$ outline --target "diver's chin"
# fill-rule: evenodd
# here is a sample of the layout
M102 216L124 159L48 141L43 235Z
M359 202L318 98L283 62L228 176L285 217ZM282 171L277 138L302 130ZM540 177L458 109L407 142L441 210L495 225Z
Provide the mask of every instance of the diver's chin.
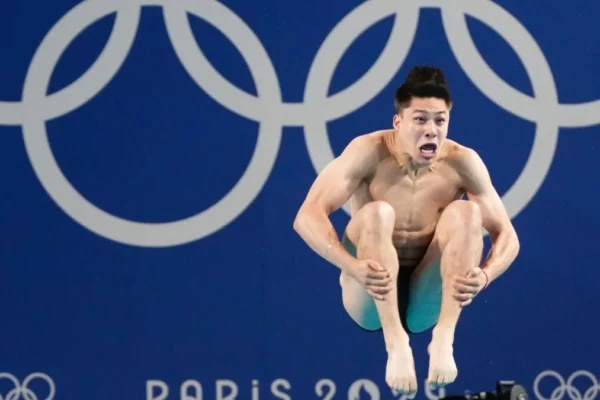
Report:
M410 163L411 169L416 170L414 171L419 170L425 168L429 168L434 163L435 159L436 158L424 157L423 157L417 154L417 155L410 157Z
M429 154L422 154L420 151L415 158L414 156L414 160L418 165L423 166L428 166L432 164L433 164L437 157L437 153Z

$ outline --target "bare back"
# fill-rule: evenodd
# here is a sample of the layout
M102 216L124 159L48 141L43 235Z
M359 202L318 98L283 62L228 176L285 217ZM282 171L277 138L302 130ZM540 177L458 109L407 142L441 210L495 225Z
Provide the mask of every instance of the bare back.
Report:
M402 157L395 154L394 148L393 131L381 131L367 135L373 139L364 141L376 147L377 160L371 164L368 172L360 182L351 198L352 215L369 202L381 200L391 205L395 212L395 226L392 240L401 258L401 263L406 266L416 265L424 255L433 238L438 220L445 207L463 195L461 177L453 166L453 159L460 156L462 146L450 140L446 140L436 161L431 166L420 169L416 177L408 168Z

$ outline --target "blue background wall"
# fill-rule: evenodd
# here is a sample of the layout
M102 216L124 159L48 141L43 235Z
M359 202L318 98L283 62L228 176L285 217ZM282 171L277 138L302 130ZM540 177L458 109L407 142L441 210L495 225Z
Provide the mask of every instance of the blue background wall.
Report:
M584 0L535 2L503 1L500 7L486 1L470 1L446 10L447 23L462 20L462 10L494 18L484 21L468 16L466 22L477 50L499 78L492 77L476 53L455 57L452 46L469 49L468 39L446 35L439 7L416 9L423 2L341 1L183 1L166 13L158 6L142 7L137 21L135 2L121 2L117 19L113 1L27 0L0 3L0 181L0 276L1 288L0 371L15 376L0 375L0 395L27 385L41 400L53 394L42 378L23 384L34 372L44 373L55 387L54 399L161 398L182 398L225 399L235 385L239 399L275 399L277 390L294 399L325 398L335 384L335 399L368 399L373 386L354 382L365 378L376 384L383 400L394 398L384 383L385 355L382 336L357 329L342 309L337 269L315 256L292 230L293 219L328 150L316 141L312 160L305 140L326 124L333 154L338 154L355 135L391 126L394 91L415 63L434 63L444 68L456 101L449 136L477 150L486 162L498 190L504 197L520 176L537 139L540 158L551 160L550 168L521 179L519 191L506 198L523 247L515 264L462 314L455 344L459 376L445 393L492 389L497 379L516 379L535 397L535 379L549 369L574 382L571 398L600 398L598 279L600 211L597 204L600 139L600 103L591 103L600 98L598 4ZM185 8L218 20L217 28L192 14L186 17L198 47L222 77L247 95L226 87L205 68L197 48L182 40L178 45L183 57L192 59L184 69L166 30L165 15L171 19L171 35L187 32ZM334 27L353 11L356 17L321 55L338 63L329 87L318 76L327 69L314 66L315 56ZM377 14L381 8L397 9L400 34L372 80L344 94L379 59L394 25L394 14ZM428 333L412 338L419 379L419 398L435 398L439 393L425 393ZM237 184L259 146L262 152L253 161L261 174L201 219L166 225L211 209ZM569 398L569 393L556 391L557 379L545 376L538 385L541 398ZM246 23L269 55L266 59L242 24L221 25L234 14ZM348 221L348 214L342 209L331 217L339 232ZM223 32L230 32L244 47L241 54ZM51 172L50 153L67 180ZM517 56L517 47L526 50L529 66ZM315 83L305 94L312 65ZM219 396L216 382L227 379L226 387ZM44 125L51 151L44 153ZM69 196L78 193L96 208ZM506 35L518 35L518 43L504 41ZM497 78L523 94L496 84ZM257 148L259 127L265 133ZM503 24L496 33L488 24ZM206 88L202 91L187 70ZM418 20L413 41L410 28ZM542 52L529 51L536 42ZM243 59L250 56L253 72Z

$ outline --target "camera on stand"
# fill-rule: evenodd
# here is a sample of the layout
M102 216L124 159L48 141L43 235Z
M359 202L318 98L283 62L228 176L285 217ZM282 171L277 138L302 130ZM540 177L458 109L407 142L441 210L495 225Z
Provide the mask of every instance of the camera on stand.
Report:
M517 384L513 381L498 381L496 384L496 389L492 391L486 391L474 393L466 390L464 395L454 395L446 396L440 399L449 400L528 400L529 398L523 386Z

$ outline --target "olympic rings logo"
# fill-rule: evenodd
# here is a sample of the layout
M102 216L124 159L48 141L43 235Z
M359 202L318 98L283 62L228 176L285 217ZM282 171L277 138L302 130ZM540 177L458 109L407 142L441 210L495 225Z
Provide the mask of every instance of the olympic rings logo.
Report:
M576 371L570 375L566 381L558 372L550 370L541 373L537 376L534 382L534 392L538 399L543 400L562 400L566 394L571 400L594 400L600 393L600 383L596 377L591 372L583 370ZM558 386L553 390L548 398L543 396L540 391L540 382L547 377L556 379ZM574 386L574 380L580 377L582 377L591 382L591 385L582 393L578 388Z
M536 124L536 137L524 169L502 198L511 218L519 214L539 190L553 161L560 127L583 127L600 123L600 100L577 104L560 104L551 69L536 41L516 18L495 2L479 0L448 2L444 0L369 0L356 7L339 22L324 40L311 65L302 103L283 103L278 77L270 57L259 39L247 24L224 5L214 0L86 0L73 8L52 27L36 51L27 72L20 102L0 102L0 125L21 125L27 154L41 185L64 212L83 226L101 236L126 244L138 246L174 246L203 238L221 229L243 213L261 191L272 170L278 153L284 126L304 126L308 153L314 168L318 173L335 157L328 138L327 122L354 112L375 97L389 82L401 67L416 34L420 8L439 8L448 41L460 65L479 90L506 111ZM236 184L221 200L205 211L181 220L157 224L132 221L110 214L91 203L76 190L64 175L52 153L45 124L49 120L72 112L93 98L115 75L127 57L136 34L142 6L162 6L166 27L175 52L189 75L199 87L224 107L244 117L259 122L259 136L249 166ZM58 92L48 95L49 80L61 56L73 40L87 27L112 12L118 15L106 46L90 68L70 85ZM215 26L233 43L247 63L257 89L257 97L244 92L224 78L208 61L195 41L187 17L188 12ZM512 48L521 60L533 86L533 97L514 89L490 68L475 47L466 23L466 15L480 20L498 33ZM390 15L395 16L393 28L384 49L370 69L354 83L331 97L328 92L337 64L351 44L369 27Z
M45 400L53 400L55 393L55 386L53 380L47 375L43 373L32 373L24 379L22 385L15 376L9 373L2 372L0 375L0 380L7 379L11 381L14 385L14 389L10 390L4 397L0 393L0 400L38 400L36 393L29 388L29 384L36 379L40 379L46 382L49 388L49 392Z

